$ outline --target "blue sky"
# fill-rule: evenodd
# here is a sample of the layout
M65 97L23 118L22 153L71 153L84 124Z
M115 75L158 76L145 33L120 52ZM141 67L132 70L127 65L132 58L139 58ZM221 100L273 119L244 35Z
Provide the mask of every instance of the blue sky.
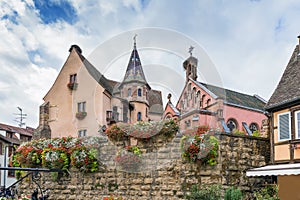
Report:
M24 112L28 114L27 125L35 127L38 125L38 115L39 105L43 103L42 99L54 81L68 55L68 49L73 44L78 44L87 58L100 46L111 39L127 31L152 27L173 31L183 35L200 45L207 54L221 77L223 87L250 94L258 94L266 99L270 97L279 80L295 46L298 42L297 37L300 33L298 19L300 19L300 2L296 0L276 1L269 0L243 1L207 0L191 1L169 0L164 1L154 0L116 0L112 1L100 0L84 1L68 0L34 0L1 0L0 5L0 117L0 122L15 125L13 113L18 112L17 107L22 107ZM184 56L188 57L188 46L182 45L183 52L181 58L169 59L167 55L160 55L155 52L141 52L142 64L154 62L177 67L184 77L184 72L181 67ZM122 45L132 48L132 39L107 48L109 50L118 48ZM126 54L123 59L114 63L127 65L127 59ZM143 35L138 35L138 45L143 43ZM200 73L206 66L199 66ZM122 74L108 74L108 78L113 75L117 76ZM201 50L195 48L195 54Z

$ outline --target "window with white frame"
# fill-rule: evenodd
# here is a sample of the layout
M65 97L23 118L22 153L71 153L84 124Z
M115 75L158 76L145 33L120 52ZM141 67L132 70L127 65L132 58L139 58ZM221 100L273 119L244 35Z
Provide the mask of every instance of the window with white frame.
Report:
M296 111L295 114L295 129L296 139L300 139L300 111Z
M291 139L291 129L290 114L291 113L287 112L278 115L278 141L289 140Z
M86 112L86 102L80 102L76 105L78 106L77 110L78 109L77 111L80 112Z
M78 137L83 137L87 135L87 130L85 129L83 130L79 130L78 133Z

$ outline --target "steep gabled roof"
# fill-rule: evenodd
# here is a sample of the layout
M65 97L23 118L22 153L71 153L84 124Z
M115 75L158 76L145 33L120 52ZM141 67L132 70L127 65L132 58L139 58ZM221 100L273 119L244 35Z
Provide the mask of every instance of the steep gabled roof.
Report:
M251 96L251 95L241 93L231 90L207 84L206 83L196 82L199 86L200 85L204 86L207 90L214 94L217 98L221 98L224 99L224 103L230 105L248 109L255 110L263 112L266 102L256 95Z
M299 45L297 45L283 74L280 81L268 102L266 106L266 110L273 110L280 107L283 107L287 105L291 105L294 103L299 102L300 98L300 64Z
M113 90L113 88L110 83L108 79L95 68L81 53L82 53L81 49L76 45L72 45L71 49L73 47L74 47L77 53L90 75L105 89L111 94L112 94Z

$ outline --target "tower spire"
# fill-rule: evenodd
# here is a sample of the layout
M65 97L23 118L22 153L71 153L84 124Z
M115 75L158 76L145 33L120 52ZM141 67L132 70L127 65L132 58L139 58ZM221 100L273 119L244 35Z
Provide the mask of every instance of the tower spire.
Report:
M134 50L136 50L136 40L137 34L135 34L133 38L134 42Z
M136 45L136 40L137 34L135 34L133 38L134 45L129 61L124 78L122 83L134 81L137 81L142 82L147 84L147 83L143 70Z

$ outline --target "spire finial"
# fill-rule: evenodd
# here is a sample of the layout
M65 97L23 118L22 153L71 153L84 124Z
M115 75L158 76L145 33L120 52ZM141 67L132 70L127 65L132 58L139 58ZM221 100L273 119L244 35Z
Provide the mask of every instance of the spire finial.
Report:
M168 102L171 103L171 99L172 95L170 92L167 97L168 98Z
M192 56L192 52L194 48L195 47L191 46L190 45L188 53L189 51L190 55L191 56Z
M137 34L135 34L133 38L134 42L134 48L136 48L136 40Z

